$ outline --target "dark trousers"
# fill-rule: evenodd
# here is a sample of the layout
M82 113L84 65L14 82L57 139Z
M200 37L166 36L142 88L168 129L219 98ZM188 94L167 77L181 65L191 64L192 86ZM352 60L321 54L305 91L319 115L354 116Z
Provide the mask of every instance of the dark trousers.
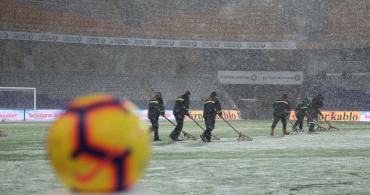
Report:
M314 128L318 119L319 110L315 109L308 109L307 119L307 123L309 127L309 131L314 131Z
M204 118L205 120L206 129L204 133L205 137L209 140L211 139L211 133L215 126L215 116L209 116Z
M279 121L280 119L283 125L283 129L286 129L286 124L287 124L286 120L286 116L284 115L274 114L274 118L271 128L275 128L277 124Z
M159 139L158 130L159 126L158 121L159 117L150 117L149 119L152 125L152 126L151 128L154 133L154 139Z
M177 124L175 128L171 133L171 137L176 138L174 139L178 138L182 130L184 121L184 115L175 115L175 117Z
M293 129L295 129L298 125L300 130L301 129L303 128L303 122L305 115L303 114L298 114L296 115L297 119L297 120L293 126Z

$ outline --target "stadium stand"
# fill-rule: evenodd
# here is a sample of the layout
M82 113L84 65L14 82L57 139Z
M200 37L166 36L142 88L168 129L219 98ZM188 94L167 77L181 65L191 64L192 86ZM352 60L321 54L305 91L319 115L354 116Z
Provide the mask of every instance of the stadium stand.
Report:
M42 32L72 34L116 36L128 36L130 33L130 26L115 23L112 17L110 17L109 12L105 7L103 1L70 1L66 2L61 0L53 1L44 1L34 0L26 1L6 0L0 2L0 14L1 12L0 22L2 29L7 30L21 31L38 32Z
M253 7L247 6L232 5L232 6L224 9L220 8L214 8L204 11L197 11L192 14L171 14L167 17L152 17L152 25L144 26L144 29L150 37L169 39L215 40L262 41L282 41L286 36L291 34L293 32L288 29L283 29L279 27L277 19L275 16L278 15L278 10L276 4L268 7L269 6L255 4Z
M370 94L366 93L366 91L359 89L360 90L346 89L338 85L332 86L318 82L312 82L307 88L305 96L311 98L320 93L325 97L324 101L324 105L323 109L326 110L359 111L360 110L370 110Z
M142 25L146 38L176 39L220 40L257 41L282 41L291 38L292 30L280 27L279 22L276 16L280 15L277 4L265 3L255 3L251 5L235 4L231 4L225 7L217 8L211 8L209 7L205 10L199 10L194 13L188 14L169 14L163 17L152 17L149 19L142 17L144 21L135 22L127 18L122 19L118 16L117 6L122 6L122 3L110 4L103 1L67 1L60 0L48 1L32 0L28 1L20 0L6 0L1 3L1 16L0 21L3 27L9 30L40 32L65 33L91 35L118 36L122 37L131 36L131 30L130 25L119 24L121 19L132 23L130 24L137 27L136 23L149 23L149 25ZM182 11L191 12L191 8ZM135 6L130 6L130 8L135 8ZM134 9L129 11L134 13Z
M351 1L343 1L327 0L327 13L325 19L325 23L324 30L327 35L326 40L333 40L364 39L362 38L369 39L369 30L370 28L368 24L369 16L368 5L369 7L369 1L365 0Z

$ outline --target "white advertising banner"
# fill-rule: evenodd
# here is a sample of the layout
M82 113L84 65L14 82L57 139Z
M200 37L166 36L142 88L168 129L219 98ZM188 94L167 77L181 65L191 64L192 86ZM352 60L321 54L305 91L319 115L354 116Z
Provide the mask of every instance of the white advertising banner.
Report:
M360 122L361 121L366 122L370 122L370 111L365 111L367 112L361 112Z
M34 110L0 110L0 122L3 121L5 122L10 121L35 121L35 114ZM65 111L66 110L36 110L36 121L53 121L59 118ZM148 120L148 111L146 110L135 110L135 111L139 116L141 120ZM165 114L167 118L174 121L175 119L174 115L172 110L167 110L166 109ZM160 116L159 120L166 120L164 117Z
M0 121L23 121L24 119L24 110L0 110Z
M296 49L296 42L237 42L215 41L206 41L184 40L176 40L154 39L125 38L123 37L111 37L89 36L72 35L56 34L42 33L22 32L4 31L0 31L0 40L16 40L33 41L56 42L65 43L88 44L111 45L135 46L152 47L167 47L190 48L203 48L226 49L262 49L266 50L273 49L284 49L289 50Z
M285 85L299 85L303 83L303 72L283 71L218 71L218 81L223 84L264 84Z
M59 118L65 111L66 110L36 110L36 121L53 121ZM34 110L26 110L25 113L25 117L26 121L34 121L35 119L35 115Z

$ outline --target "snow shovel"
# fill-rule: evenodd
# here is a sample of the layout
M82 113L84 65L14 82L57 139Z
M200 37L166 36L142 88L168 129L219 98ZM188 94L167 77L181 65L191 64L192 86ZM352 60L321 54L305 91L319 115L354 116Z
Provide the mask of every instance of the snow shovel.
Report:
M6 137L9 136L1 131L0 132L0 137Z
M189 115L188 117L194 121L204 132L205 130L198 122L193 119L195 118L193 118ZM214 140L220 140L220 138L213 135L211 135L211 139Z
M339 131L340 129L333 126L327 121L325 117L323 117L325 121L329 126L329 127L328 131L329 130L333 129Z
M293 128L294 125L290 119L289 120L289 116L287 119L290 123L292 126Z
M227 121L221 116L220 118L222 118L233 130L239 134L239 138L238 136L237 141L251 141L254 139L252 138L251 138L245 135L238 131Z
M184 133L184 138L188 140L197 140L197 137L194 136L182 130L183 135ZM165 119L175 126L177 126L175 124L164 115L162 115Z
M318 123L318 121L314 120L313 119L314 122L317 126L317 130L324 131L328 131L328 129L327 129Z

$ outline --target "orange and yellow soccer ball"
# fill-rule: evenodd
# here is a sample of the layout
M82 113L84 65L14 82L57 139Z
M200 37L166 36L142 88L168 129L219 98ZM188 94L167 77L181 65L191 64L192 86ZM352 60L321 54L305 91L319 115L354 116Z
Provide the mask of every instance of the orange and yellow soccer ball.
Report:
M89 192L112 192L128 190L138 181L147 165L150 158L150 143L147 131L145 125L140 120L138 115L134 112L135 106L128 100L121 101L110 95L101 94L103 95L92 95L79 98L69 103L66 112L57 120L52 124L47 140L47 146L51 162L54 169L59 178L65 183L68 188L74 191Z

